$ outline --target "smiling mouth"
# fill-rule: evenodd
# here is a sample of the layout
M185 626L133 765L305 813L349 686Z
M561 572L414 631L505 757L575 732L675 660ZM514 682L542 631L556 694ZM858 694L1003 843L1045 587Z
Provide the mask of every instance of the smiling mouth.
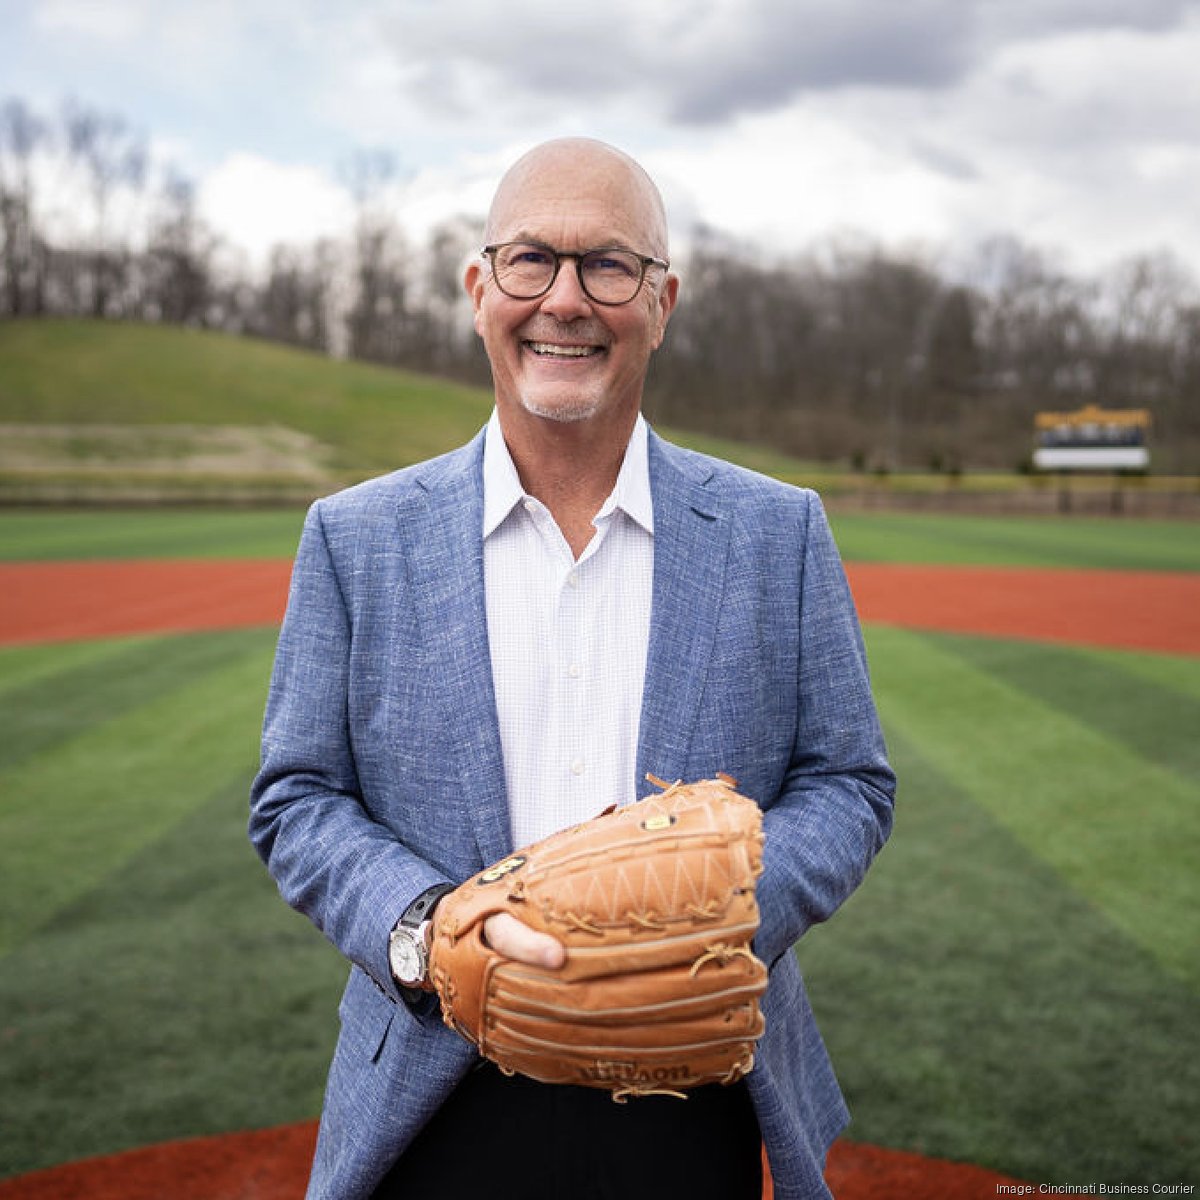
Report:
M603 351L603 347L596 345L568 345L527 340L524 344L532 353L544 358L569 359L580 359L600 355Z

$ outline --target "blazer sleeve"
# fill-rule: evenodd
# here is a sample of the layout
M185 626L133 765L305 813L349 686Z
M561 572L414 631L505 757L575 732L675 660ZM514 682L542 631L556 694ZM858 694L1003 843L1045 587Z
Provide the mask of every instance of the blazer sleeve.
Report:
M363 803L351 740L348 697L352 635L351 608L331 552L319 502L309 510L293 571L288 605L279 640L263 727L261 766L251 790L249 837L288 903L308 916L344 954L395 999L403 995L391 976L387 955L389 931L411 900L428 886L449 881L429 864L409 851L388 828L373 818Z
M757 889L762 923L755 944L760 957L773 965L813 924L828 919L859 884L892 828L895 785L873 699L861 630L841 560L819 498L807 491L799 596L799 646L797 716L794 744L779 794L764 814L764 870Z

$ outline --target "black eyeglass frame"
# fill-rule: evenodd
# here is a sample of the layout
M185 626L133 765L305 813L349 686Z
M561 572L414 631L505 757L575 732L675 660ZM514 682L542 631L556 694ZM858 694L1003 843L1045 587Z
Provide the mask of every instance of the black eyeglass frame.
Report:
M632 302L641 290L648 270L652 265L668 271L671 263L656 257L642 254L623 246L606 246L591 248L578 252L563 252L545 243L527 239L518 239L510 241L490 244L482 248L481 255L489 261L496 284L505 295L517 300L532 300L537 299L549 292L557 279L564 259L574 259L576 263L576 274L581 288L588 299L597 304L608 307L618 307ZM554 258L554 268L545 286L539 291L531 295L517 295L509 291L501 281L494 257L497 252L509 246L526 246L546 252ZM639 262L639 276L631 295L625 300L615 301L599 299L591 293L580 268L582 261L589 256L614 252L632 256Z

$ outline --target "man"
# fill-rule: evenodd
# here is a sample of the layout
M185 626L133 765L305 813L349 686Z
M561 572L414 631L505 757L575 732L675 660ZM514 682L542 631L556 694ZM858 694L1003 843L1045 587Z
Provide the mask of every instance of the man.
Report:
M872 703L861 639L837 553L816 496L662 442L640 417L643 382L677 299L661 198L647 175L629 157L601 143L571 138L535 148L502 179L488 218L486 249L464 277L493 373L496 412L470 446L315 504L306 523L280 642L252 803L251 836L288 901L313 919L352 963L308 1195L339 1200L418 1196L748 1198L761 1192L760 1148L765 1147L777 1198L824 1197L823 1159L847 1117L790 949L810 924L827 918L856 886L890 830L893 783ZM689 780L727 771L764 809L765 844L756 953L772 968L756 1067L742 1084L615 1105L599 1090L549 1087L480 1066L471 1046L443 1026L421 976L424 931L442 893L518 846L653 790L644 775ZM563 947L510 918L492 917L486 937L501 954L554 968Z

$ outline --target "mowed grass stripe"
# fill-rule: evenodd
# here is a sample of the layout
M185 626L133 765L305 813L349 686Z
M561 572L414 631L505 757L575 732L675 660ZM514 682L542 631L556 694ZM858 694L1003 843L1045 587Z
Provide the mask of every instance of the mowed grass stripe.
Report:
M73 641L51 645L35 644L0 646L0 705L5 704L5 695L16 690L37 686L42 682L65 671L85 670L124 654L127 642L123 639Z
M885 719L955 784L1174 973L1200 989L1200 875L1195 870L1195 851L1200 842L1200 813L1192 784L1058 709L1034 698L958 655L938 637L879 627L871 629L870 644L878 700Z
M296 550L304 515L301 509L278 510L226 512L222 511L50 512L29 511L0 513L0 561L38 561L149 558L289 558Z
M829 924L808 933L797 948L818 1018L851 1106L855 1139L988 1166L1023 1179L1145 1183L1194 1178L1196 1166L1194 1131L1200 1083L1200 1025L1195 994L1112 923L889 724L889 748L902 783L895 832L864 884Z
M848 561L1189 571L1200 570L1200 542L1189 523L1077 518L1001 518L903 513L869 514L835 511L830 515L843 555ZM139 557L283 558L295 553L304 513L300 508L269 511L0 512L0 561L31 561Z
M316 1116L337 1025L335 1011L347 967L307 920L286 908L244 833L249 775L239 770L157 837L104 876L3 960L0 977L4 1041L0 1072L0 1176L36 1169L69 1160L175 1138L269 1126Z
M830 517L841 552L847 560L924 564L1023 566L1173 571L1200 571L1200 540L1194 536L1194 526L1184 522L1090 518L1028 517L982 517L969 515L835 512Z
M1097 652L1098 655L1111 654L1121 657L1121 669L1130 674L1195 700L1200 700L1200 663L1196 659L1155 654L1141 654L1127 655L1121 651ZM1188 735L1192 740L1197 737L1195 726Z
M1172 659L1165 656L946 634L931 639L959 658L1086 725L1113 743L1122 743L1139 756L1193 781L1200 781L1200 659Z
M94 726L0 774L0 791L6 798L0 814L0 954L7 951L184 816L238 770L250 771L257 760L257 738L273 650L273 638L268 630L259 647L101 725Z
M272 643L275 632L255 629L214 634L140 637L0 649L0 720L7 734L0 746L0 770L7 769L59 742L75 738L93 726L111 721L121 713L149 703L230 662ZM42 668L33 678L20 682L9 678L9 659L38 662ZM81 656L79 645L93 652ZM38 651L33 656L23 652L28 648Z

